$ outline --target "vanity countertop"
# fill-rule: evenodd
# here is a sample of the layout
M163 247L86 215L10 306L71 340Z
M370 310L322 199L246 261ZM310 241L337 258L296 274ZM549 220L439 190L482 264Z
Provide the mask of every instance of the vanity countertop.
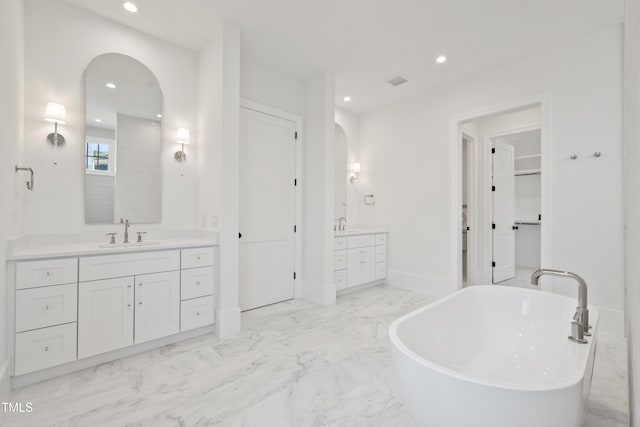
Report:
M118 254L136 252L166 250L208 246L217 246L218 244L216 237L190 237L188 238L164 238L156 242L149 241L146 245L137 245L133 243L129 246L104 247L102 243L91 242L32 244L28 246L16 247L7 255L7 261L16 261L51 258L87 256Z
M388 233L387 229L381 226L379 227L346 229L345 231L338 231L334 232L334 237L344 237L362 235L377 234Z

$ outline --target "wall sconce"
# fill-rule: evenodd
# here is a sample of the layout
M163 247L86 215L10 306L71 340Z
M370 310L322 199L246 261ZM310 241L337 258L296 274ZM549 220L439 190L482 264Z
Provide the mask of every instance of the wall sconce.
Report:
M350 184L354 184L357 182L358 174L361 170L361 167L360 162L353 162L350 168L352 174L351 175L349 179Z
M190 143L190 134L189 129L183 128L179 128L177 132L177 137L176 142L182 145L182 150L175 152L175 159L181 162L186 160L186 154L184 151L184 145Z
M54 102L50 102L46 104L45 120L49 122L54 123L54 132L47 135L47 140L56 148L66 142L64 136L58 133L58 124L66 124L66 110L64 105Z

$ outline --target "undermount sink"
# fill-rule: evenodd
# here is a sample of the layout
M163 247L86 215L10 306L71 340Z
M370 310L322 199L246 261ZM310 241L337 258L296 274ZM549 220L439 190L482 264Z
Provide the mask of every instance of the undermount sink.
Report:
M103 249L128 248L142 247L149 246L158 245L161 243L157 241L148 241L144 242L121 243L109 244L99 244L98 247Z

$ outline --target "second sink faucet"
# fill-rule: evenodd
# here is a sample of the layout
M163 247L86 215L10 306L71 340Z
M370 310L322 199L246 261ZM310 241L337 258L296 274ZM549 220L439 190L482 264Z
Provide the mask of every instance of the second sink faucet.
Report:
M124 220L126 219L121 218L120 223L123 224L124 224L125 228L124 239L123 243L125 243L125 244L129 243L129 231L128 231L130 226L129 221L128 219Z
M578 343L587 343L583 336L590 336L589 313L587 299L587 285L584 279L575 273L560 270L546 269L538 269L531 275L531 284L537 286L542 275L548 275L560 277L571 278L577 281L579 286L578 306L574 315L572 323L572 335L568 338Z
M338 231L345 231L345 225L343 224L343 220L346 225L347 219L344 217L340 217L338 220Z

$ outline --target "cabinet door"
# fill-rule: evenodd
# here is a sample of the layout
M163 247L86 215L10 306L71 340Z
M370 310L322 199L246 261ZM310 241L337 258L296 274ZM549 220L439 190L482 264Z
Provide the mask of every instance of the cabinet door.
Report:
M124 278L112 279L81 283L79 285L78 316L78 357L83 358L128 346L133 345L134 297L134 278L129 276Z
M180 326L180 271L135 276L135 340L136 344L178 333Z
M349 287L354 286L372 281L375 279L375 247L364 247L362 248L349 249L347 255L347 286Z

